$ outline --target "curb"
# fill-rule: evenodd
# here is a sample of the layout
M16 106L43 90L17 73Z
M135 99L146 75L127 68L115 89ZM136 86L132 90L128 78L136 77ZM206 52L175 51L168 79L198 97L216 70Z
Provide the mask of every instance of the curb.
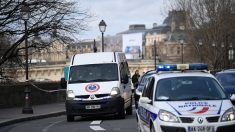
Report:
M14 124L22 122L35 120L39 119L43 119L46 118L59 116L67 114L66 113L66 111L57 111L59 112L54 112L45 114L35 115L28 117L17 118L4 121L0 122L0 127L1 127Z

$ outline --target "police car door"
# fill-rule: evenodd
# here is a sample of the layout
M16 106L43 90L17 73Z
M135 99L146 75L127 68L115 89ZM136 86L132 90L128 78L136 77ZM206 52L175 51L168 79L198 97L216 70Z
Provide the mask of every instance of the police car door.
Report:
M142 103L140 102L138 110L140 119L141 126L144 131L149 131L150 129L150 123L151 111L153 102L153 98L154 82L155 82L154 77L150 77L150 79L149 77L143 91L142 97L146 97L150 99L151 101L152 99L151 103Z

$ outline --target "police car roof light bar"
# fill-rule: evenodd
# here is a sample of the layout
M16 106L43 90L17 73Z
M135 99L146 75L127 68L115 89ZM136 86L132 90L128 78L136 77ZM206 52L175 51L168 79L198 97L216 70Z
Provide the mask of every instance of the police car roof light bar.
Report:
M158 73L160 71L176 71L191 70L206 70L208 69L208 65L207 64L199 63L195 63L193 64L169 64L157 65L157 69Z

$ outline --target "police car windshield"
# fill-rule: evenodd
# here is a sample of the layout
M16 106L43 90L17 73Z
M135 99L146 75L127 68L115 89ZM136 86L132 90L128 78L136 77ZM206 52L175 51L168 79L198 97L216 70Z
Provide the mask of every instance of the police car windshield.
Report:
M220 86L215 79L208 77L199 77L197 76L193 77L189 76L187 77L175 77L163 79L159 80L157 85L155 100L160 101L160 100L164 101L165 100L172 101L191 100L215 100L226 99L227 97Z
M86 65L72 66L70 69L69 83L82 83L95 82L112 81L117 81L118 79L118 69L117 64L113 64L115 63L111 64L94 64Z

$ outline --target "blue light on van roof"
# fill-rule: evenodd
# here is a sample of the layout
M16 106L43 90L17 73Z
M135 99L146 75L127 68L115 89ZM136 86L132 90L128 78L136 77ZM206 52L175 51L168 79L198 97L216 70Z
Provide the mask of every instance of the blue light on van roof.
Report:
M208 65L207 64L199 63L197 64L169 64L157 65L157 71L170 71L185 70L206 70L208 69Z

